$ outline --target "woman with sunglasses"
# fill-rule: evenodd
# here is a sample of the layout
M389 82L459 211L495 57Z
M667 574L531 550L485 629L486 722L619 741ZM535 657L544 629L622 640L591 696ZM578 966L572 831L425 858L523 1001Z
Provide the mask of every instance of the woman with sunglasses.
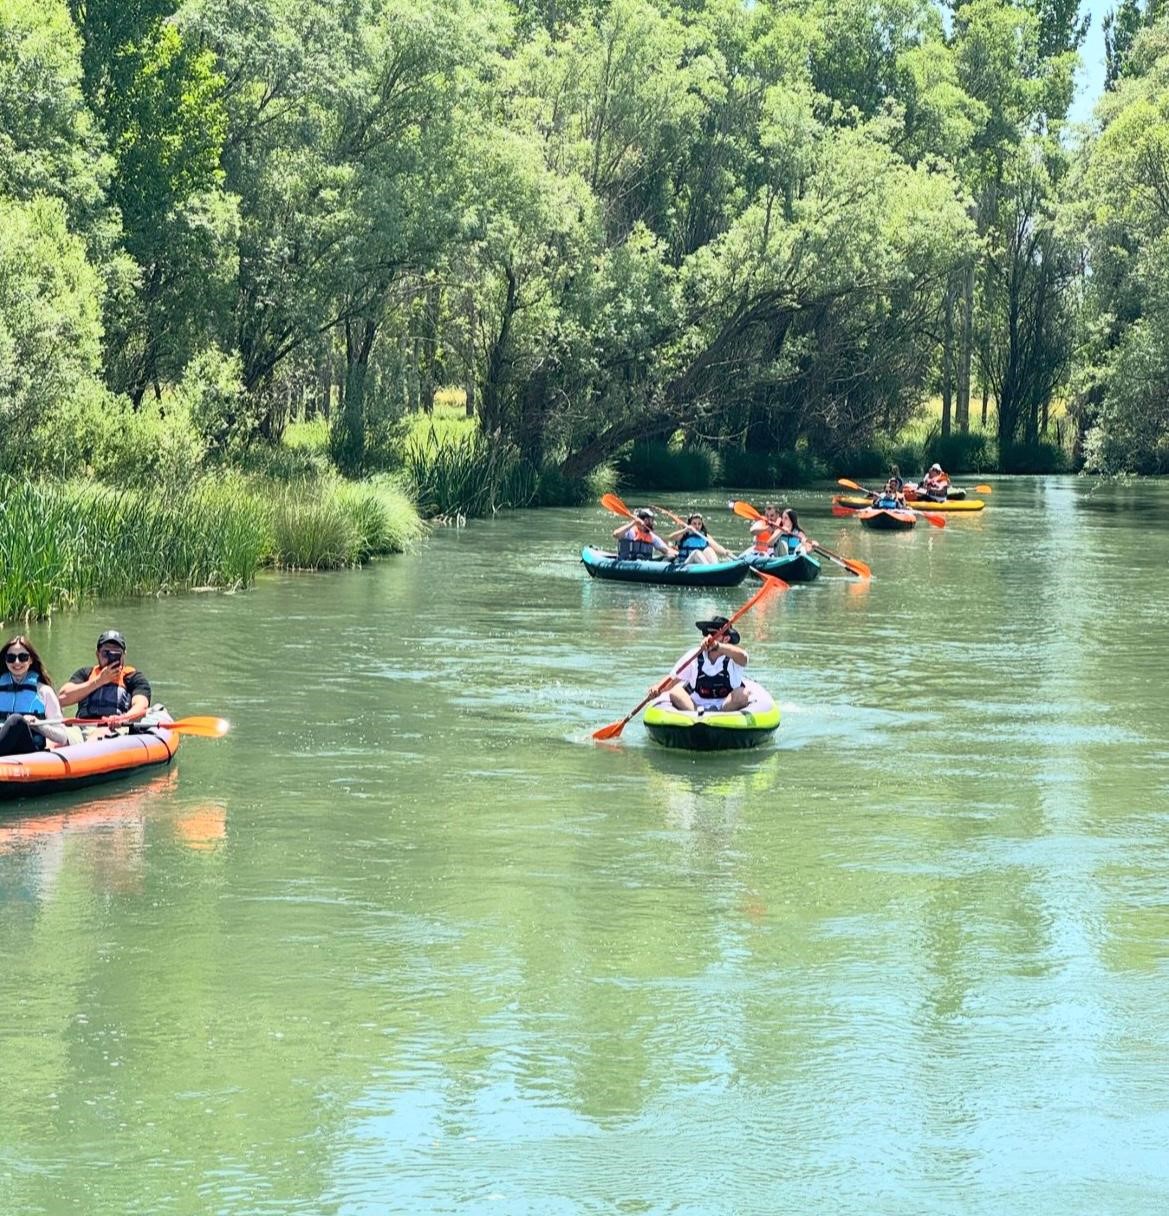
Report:
M50 724L44 719L61 719L61 708L50 678L37 651L24 635L17 635L2 646L3 668L0 678L0 755L18 755L46 749L47 741L63 744L69 741L68 732L59 724Z
M688 516L684 527L668 536L668 541L676 545L678 552L678 562L689 565L710 564L731 559L733 555L718 542L708 535L703 517L700 513L693 513Z

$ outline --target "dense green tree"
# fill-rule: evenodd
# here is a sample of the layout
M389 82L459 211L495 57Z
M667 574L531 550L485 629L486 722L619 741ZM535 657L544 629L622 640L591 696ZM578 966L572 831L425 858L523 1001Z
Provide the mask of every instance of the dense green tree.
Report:
M108 246L118 226L105 197L113 165L81 90L80 45L63 0L0 0L0 195L26 201L40 195L59 198L65 205L68 222L72 230L86 235L92 254L98 257Z
M61 200L42 197L26 202L0 198L0 432L4 437L6 464L22 449L43 421L51 425L58 417L101 394L101 279L87 258L84 242L68 231L66 206Z
M1090 273L1086 280L1086 310L1076 408L1090 466L1106 470L1164 471L1169 468L1169 419L1165 406L1169 392L1169 194L1169 23L1163 20L1134 39L1124 75L1100 103L1101 132L1086 145L1064 217L1066 231L1084 243Z

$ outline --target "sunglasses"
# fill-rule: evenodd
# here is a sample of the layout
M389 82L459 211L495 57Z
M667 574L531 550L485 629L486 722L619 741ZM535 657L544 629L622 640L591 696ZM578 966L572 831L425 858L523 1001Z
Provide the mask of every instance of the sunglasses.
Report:
M107 662L111 662L121 659L124 652L120 650L101 650L100 657Z
M30 653L25 650L20 652L7 652L5 656L5 660L7 664L16 664L30 661L31 657Z

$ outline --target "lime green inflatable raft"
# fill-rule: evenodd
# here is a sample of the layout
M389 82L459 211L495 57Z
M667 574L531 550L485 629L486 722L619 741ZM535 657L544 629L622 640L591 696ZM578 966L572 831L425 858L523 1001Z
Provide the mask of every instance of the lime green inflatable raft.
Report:
M770 695L760 685L744 679L750 698L746 709L732 712L709 710L702 712L685 712L672 707L667 694L655 700L645 712L644 722L651 739L667 747L702 751L753 748L765 742L780 725L780 710Z

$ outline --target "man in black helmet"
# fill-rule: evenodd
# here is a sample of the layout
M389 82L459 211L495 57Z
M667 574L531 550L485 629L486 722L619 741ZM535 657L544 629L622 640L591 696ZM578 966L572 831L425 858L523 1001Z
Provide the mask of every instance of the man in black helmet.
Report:
M96 650L97 664L91 668L80 667L59 690L58 695L62 707L77 704L76 717L91 719L120 717L129 720L142 716L150 705L152 693L150 683L143 673L125 664L126 643L122 634L115 630L105 630L99 636Z

